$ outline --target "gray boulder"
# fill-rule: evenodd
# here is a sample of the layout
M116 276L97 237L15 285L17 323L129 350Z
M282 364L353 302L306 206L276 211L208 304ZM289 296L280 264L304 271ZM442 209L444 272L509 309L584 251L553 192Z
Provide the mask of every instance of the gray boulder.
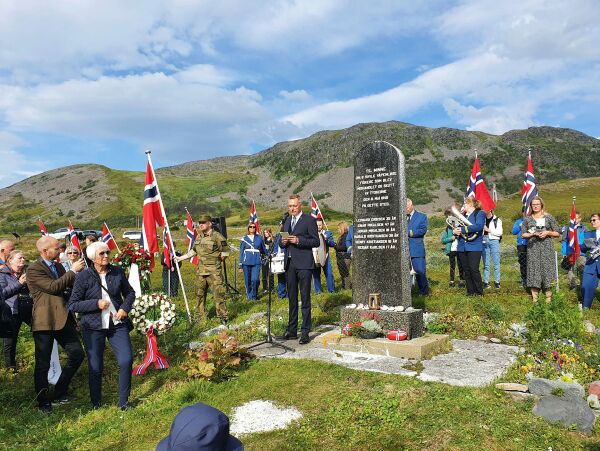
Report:
M596 418L592 410L584 400L580 399L569 399L552 395L548 395L541 398L533 410L534 415L544 418L553 423L559 423L565 426L569 427L574 424L577 428L577 430L588 435L592 433L593 426Z
M546 396L554 394L558 391L562 392L561 397L571 399L582 399L585 394L584 388L579 384L574 382L570 383L559 380L552 381L547 379L539 378L532 378L528 383L528 388L530 393L540 396Z

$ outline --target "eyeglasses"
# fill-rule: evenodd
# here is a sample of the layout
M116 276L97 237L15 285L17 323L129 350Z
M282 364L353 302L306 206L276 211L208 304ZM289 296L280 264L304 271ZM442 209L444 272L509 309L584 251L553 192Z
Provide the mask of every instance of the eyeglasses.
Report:
M256 226L248 226L249 229L254 228L255 230Z
M108 256L110 255L110 251L102 251L97 253L99 254L97 255L104 256Z
M79 253L77 252L67 252L67 255L79 255Z

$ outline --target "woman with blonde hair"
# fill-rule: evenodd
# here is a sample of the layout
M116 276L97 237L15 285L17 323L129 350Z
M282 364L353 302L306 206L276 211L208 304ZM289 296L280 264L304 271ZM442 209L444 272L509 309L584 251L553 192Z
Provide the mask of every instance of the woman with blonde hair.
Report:
M543 200L538 196L534 196L531 201L531 214L525 217L521 225L521 237L528 240L527 247L527 274L526 285L530 289L533 302L537 302L540 290L544 291L547 304L551 302L552 296L551 284L556 278L556 260L553 238L560 236L560 227L553 216L545 212Z
M3 341L5 367L16 373L17 370L16 363L16 348L20 329L23 322L31 326L31 312L33 301L30 295L26 279L26 264L24 253L19 250L12 250L6 260L6 265L0 269L0 300L3 300L10 309L12 316L11 320L12 324L12 333L10 337L5 337Z
M455 227L452 232L458 239L457 251L463 270L467 291L467 296L483 296L483 285L480 270L480 264L483 250L482 239L485 222L485 214L481 209L481 203L473 197L467 197L464 202L464 210L466 218L470 223L470 226Z

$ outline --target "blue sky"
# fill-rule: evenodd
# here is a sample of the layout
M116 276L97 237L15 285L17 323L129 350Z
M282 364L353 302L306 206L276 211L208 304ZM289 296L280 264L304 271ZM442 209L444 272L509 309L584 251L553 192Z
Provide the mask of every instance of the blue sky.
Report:
M120 169L144 170L144 149L151 148L156 167L224 155L249 154L283 141L308 136L318 130L343 128L362 122L397 120L433 127L444 126L500 134L511 129L547 125L574 128L596 137L600 136L600 26L600 2L595 0L445 1L249 1L77 1L3 0L0 4L0 157L6 168L0 175L0 188L47 169L80 163L98 163Z

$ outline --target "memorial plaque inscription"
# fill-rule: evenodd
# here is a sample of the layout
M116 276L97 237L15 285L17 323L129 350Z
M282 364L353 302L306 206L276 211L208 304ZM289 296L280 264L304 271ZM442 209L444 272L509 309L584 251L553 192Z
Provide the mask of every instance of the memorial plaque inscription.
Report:
M406 211L406 189L404 171L404 156L396 147L386 142L378 141L363 148L356 156L354 171L354 233L353 256L353 303L367 303L369 293L381 293L381 301L384 306L403 306L407 308L411 306L410 267L409 262Z

